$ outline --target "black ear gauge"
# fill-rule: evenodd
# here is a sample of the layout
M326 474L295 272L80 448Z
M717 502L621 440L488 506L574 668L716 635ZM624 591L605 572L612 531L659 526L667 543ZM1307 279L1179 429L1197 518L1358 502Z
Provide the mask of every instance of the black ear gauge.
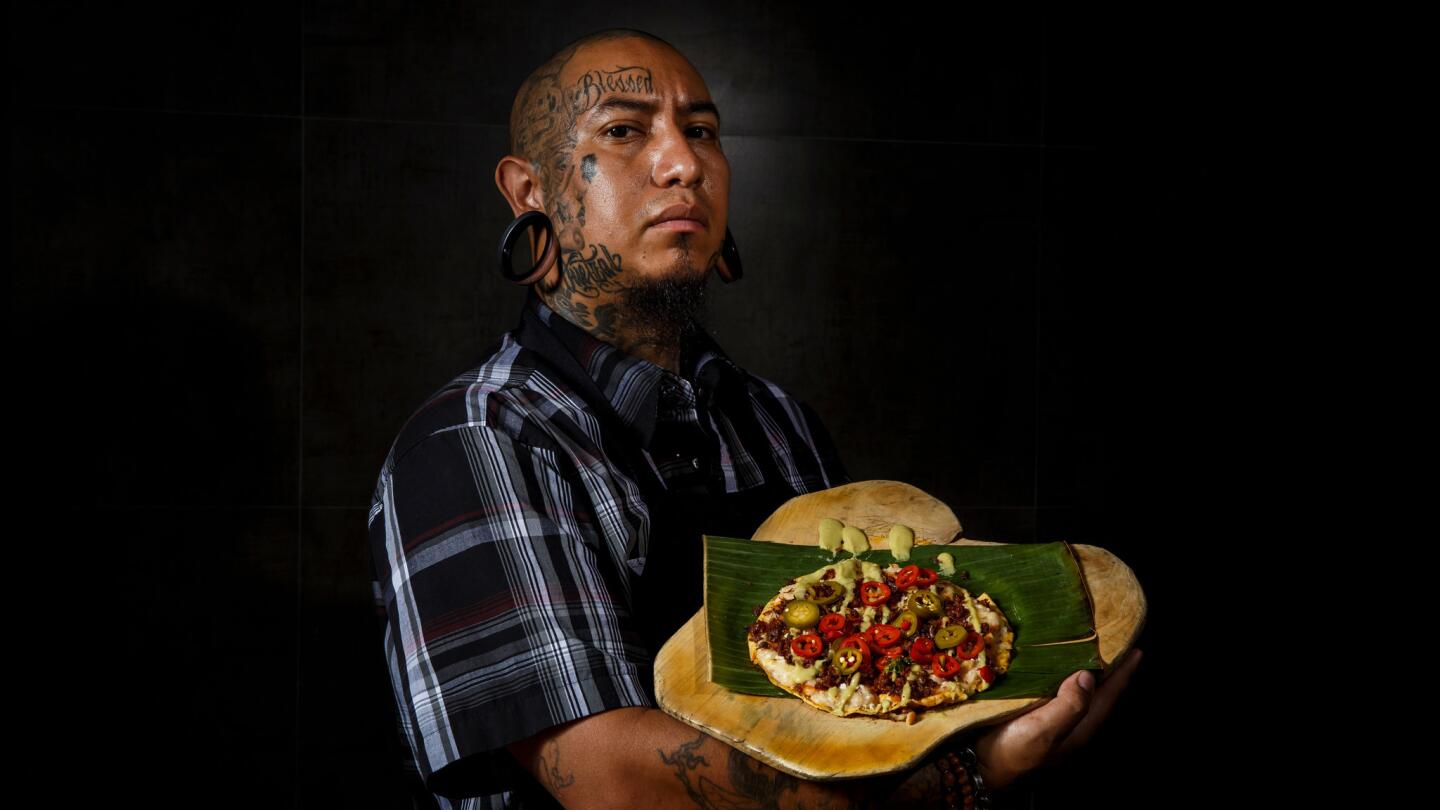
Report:
M546 275L558 260L558 245L552 223L544 212L537 210L525 211L508 225L501 237L498 258L502 277L511 282L522 285L533 285ZM525 273L517 273L512 266L512 255L516 242L523 233L535 226L543 227L543 237L545 246L537 263Z
M722 246L720 259L717 263L716 268L717 273L725 283L731 283L743 278L743 268L739 253L732 234L727 225L725 240Z

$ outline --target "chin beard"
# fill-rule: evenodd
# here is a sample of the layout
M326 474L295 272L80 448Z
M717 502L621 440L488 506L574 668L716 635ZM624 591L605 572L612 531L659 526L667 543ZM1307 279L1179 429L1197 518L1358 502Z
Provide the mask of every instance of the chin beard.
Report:
M628 287L624 293L623 304L624 317L628 327L642 340L661 344L677 344L686 336L704 331L707 314L707 290L709 275L700 276L679 277L671 276L641 280Z

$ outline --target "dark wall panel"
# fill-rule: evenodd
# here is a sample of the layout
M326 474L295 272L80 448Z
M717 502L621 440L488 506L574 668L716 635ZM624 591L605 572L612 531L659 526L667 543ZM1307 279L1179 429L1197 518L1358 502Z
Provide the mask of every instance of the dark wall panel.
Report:
M1193 394L1216 378L1193 294L1207 285L1190 223L1206 221L1217 98L1190 22L1145 19L1143 44L1111 20L1023 11L979 15L967 5L844 16L830 5L758 2L612 7L571 3L311 3L133 8L75 1L11 9L11 334L21 378L38 394L20 399L15 434L25 475L19 536L59 579L33 603L62 605L36 632L73 639L41 676L68 695L90 695L38 727L73 749L78 731L107 733L102 763L156 806L214 803L242 806L404 806L370 580L364 518L381 461L407 414L517 321L523 291L499 279L492 258L510 212L493 184L514 89L534 65L569 38L606 26L636 26L674 41L701 70L724 114L723 140L732 165L731 225L748 268L741 284L713 286L712 332L739 362L808 400L827 422L854 477L908 480L952 504L971 537L1016 542L1064 539L1107 546L1132 565L1152 596L1145 676L1094 747L1033 785L1033 807L1154 807L1179 780L1178 731L1172 695L1186 693L1182 639L1192 586L1179 550L1218 478L1195 466L1208 426Z
M63 1L10 4L12 84L16 101L25 106L122 108L239 114L298 115L301 111L302 42L299 4L277 0L222 5L168 1L131 4Z
M16 297L12 327L28 348L18 359L54 399L20 403L75 453L44 453L37 463L58 466L54 477L80 484L64 499L84 505L276 506L297 504L299 410L301 214L300 122L292 119L85 111L45 111L24 116L12 129L14 216L11 284Z

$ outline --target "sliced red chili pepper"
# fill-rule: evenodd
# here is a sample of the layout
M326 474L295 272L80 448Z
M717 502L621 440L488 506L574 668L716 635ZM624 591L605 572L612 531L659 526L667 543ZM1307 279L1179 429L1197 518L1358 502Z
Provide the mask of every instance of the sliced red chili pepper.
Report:
M891 595L891 589L883 583L874 581L864 581L860 587L861 599L866 606L877 606L885 603Z
M921 587L927 587L934 584L938 581L938 575L934 570L923 568L918 568L918 574L914 584Z
M956 649L955 654L959 657L965 659L972 659L985 649L985 641L983 636L977 633L971 632L967 636Z
M952 677L960 671L961 665L957 659L946 653L940 653L935 656L931 666L932 671L937 677L946 678Z
M842 614L836 613L827 613L820 621L818 627L821 632L831 632L829 631L843 632L846 626L846 619Z
M992 683L995 677L995 674L992 668L988 665L980 668L979 673L986 683Z
M933 659L935 648L934 639L927 637L918 638L911 646L910 651L910 657L918 663L925 664L930 663Z
M914 585L919 574L919 567L913 564L903 567L895 578L895 585L903 590Z
M812 659L819 656L824 651L824 644L819 636L813 633L806 633L791 640L791 651L799 657Z
M905 651L903 647L895 646L885 650L883 654L884 658L889 659L895 659L901 657Z
M888 625L872 625L874 642L881 648L887 648L894 647L903 637L903 631L896 627Z
M841 630L831 630L823 631L822 636L826 642L833 641L844 636L845 632L842 628Z
M839 643L839 648L852 647L857 648L861 654L864 665L868 665L871 657L871 648L862 634L855 634L842 639Z
M879 625L872 624L871 626L859 634L867 644L869 649L878 655L882 650L875 640L875 633L876 629Z

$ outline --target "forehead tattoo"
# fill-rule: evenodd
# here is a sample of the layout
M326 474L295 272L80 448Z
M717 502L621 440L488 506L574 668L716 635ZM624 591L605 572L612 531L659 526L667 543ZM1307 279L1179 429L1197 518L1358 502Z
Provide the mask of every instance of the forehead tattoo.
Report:
M597 68L586 71L573 81L562 84L561 75L575 55L575 48L570 48L539 69L526 80L517 96L511 133L513 150L528 158L541 174L542 183L548 193L566 186L572 168L570 154L576 144L576 128L578 120L608 93L628 92L653 94L653 77L649 67L634 65L607 70Z
M576 89L576 106L582 112L594 106L605 93L629 93L650 95L654 93L651 72L647 67L629 66L612 71L592 70L581 76Z

